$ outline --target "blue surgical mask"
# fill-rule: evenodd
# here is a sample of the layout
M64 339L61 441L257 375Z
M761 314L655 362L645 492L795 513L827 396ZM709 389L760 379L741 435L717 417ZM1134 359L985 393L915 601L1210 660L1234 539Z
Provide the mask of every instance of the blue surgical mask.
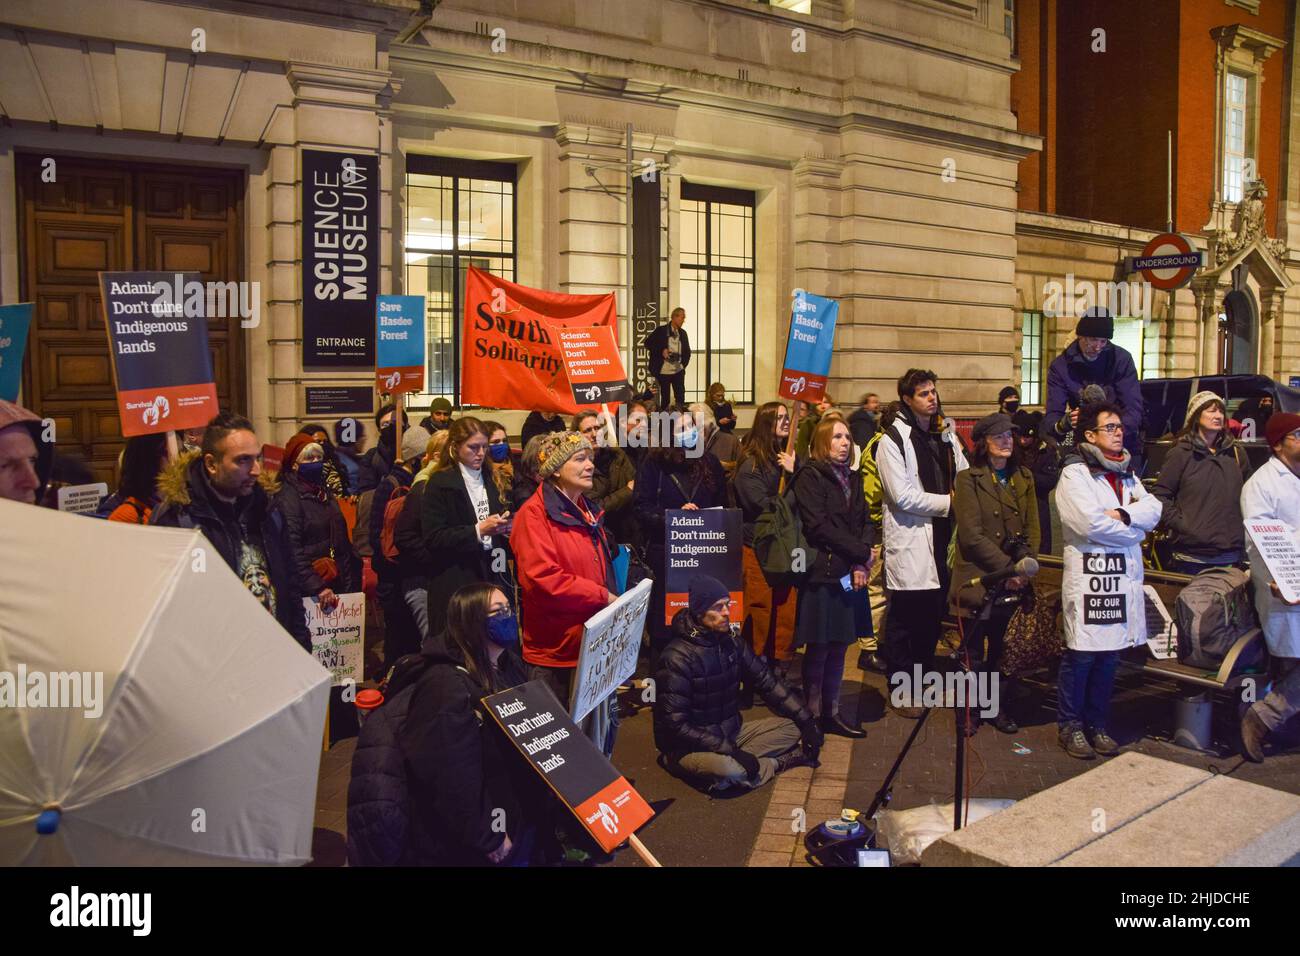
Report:
M491 641L499 646L506 647L512 646L518 642L518 636L517 619L513 613L507 613L487 617L487 636Z
M320 484L323 478L324 461L298 463L297 472L300 479L311 484L316 485Z
M498 463L505 462L509 456L509 444L506 442L495 443L489 444L488 449L491 460Z
M697 427L691 427L675 434L675 442L678 447L687 448L694 448L700 435Z

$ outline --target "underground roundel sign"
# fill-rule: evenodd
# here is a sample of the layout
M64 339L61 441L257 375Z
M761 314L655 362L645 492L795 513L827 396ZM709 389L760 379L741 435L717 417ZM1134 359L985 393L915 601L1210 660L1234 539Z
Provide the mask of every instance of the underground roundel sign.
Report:
M1175 233L1159 234L1148 242L1141 255L1132 260L1132 271L1139 271L1154 288L1167 291L1179 288L1190 282L1196 271L1203 263L1203 253L1196 249L1186 236Z

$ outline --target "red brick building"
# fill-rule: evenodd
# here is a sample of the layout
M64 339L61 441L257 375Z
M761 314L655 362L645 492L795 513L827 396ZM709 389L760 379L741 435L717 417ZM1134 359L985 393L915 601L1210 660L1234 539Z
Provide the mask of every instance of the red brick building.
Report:
M1292 231L1300 227L1300 174L1294 129L1296 3L1292 0L1035 0L1015 3L1015 50L1022 68L1011 80L1011 105L1021 131L1042 137L1042 150L1019 163L1017 284L1022 314L1022 379L1032 395L1045 374L1046 362L1073 337L1073 315L1056 314L1044 290L1053 282L1094 288L1098 300L1116 284L1141 280L1123 271L1122 261L1170 225L1206 251L1206 264L1186 291L1120 298L1120 340L1134 352L1145 378L1220 371L1261 372L1283 380L1300 373L1300 303L1287 293L1300 262L1291 251Z

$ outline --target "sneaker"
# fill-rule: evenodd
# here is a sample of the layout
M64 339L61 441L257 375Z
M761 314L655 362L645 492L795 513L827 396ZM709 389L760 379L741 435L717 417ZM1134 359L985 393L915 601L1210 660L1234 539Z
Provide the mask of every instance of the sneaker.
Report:
M1116 741L1108 735L1104 729L1094 729L1089 736L1089 740L1094 751L1098 754L1104 756L1112 756L1119 752L1120 747Z
M1241 720L1240 729L1243 756L1257 763L1263 762L1264 758L1263 743L1269 732L1269 728L1255 712L1253 706L1247 709Z
M1062 746L1070 756L1080 759L1089 760L1095 759L1096 753L1079 727L1065 727L1060 730L1058 737Z
M798 747L793 750L776 758L776 766L775 773L779 774L791 769L806 766L813 766L815 762Z

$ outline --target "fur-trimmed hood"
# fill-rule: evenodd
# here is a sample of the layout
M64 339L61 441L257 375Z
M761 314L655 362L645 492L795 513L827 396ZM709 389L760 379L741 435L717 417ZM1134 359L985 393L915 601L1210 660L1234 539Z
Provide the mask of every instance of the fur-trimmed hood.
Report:
M161 502L174 505L187 506L193 502L190 487L191 466L200 460L202 452L198 450L184 452L163 467L158 476L156 485L159 492ZM271 497L280 490L281 484L277 474L265 470L259 475L258 484ZM196 468L193 473L197 477L202 473Z

